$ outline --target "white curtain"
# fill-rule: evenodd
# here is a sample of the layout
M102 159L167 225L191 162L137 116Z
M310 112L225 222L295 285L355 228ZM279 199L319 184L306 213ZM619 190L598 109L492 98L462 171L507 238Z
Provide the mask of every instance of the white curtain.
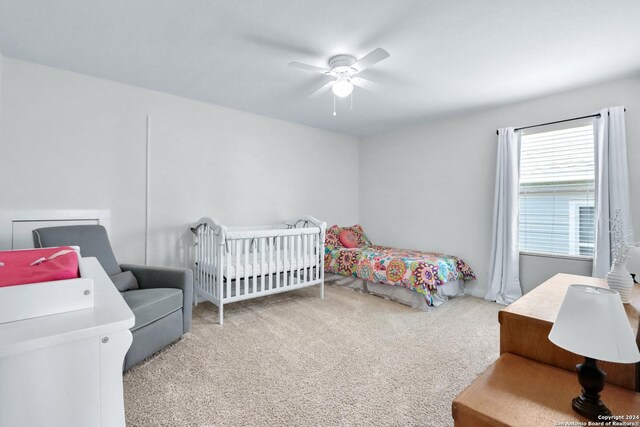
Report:
M600 111L601 117L596 120L595 131L595 205L596 213L595 244L592 276L604 278L609 270L612 262L610 235L610 219L618 209L625 235L629 234L632 224L630 205L629 180L627 154L624 107L611 107Z
M513 128L498 129L498 144L497 165L493 222L492 247L491 252L488 290L485 299L503 304L509 304L522 296L522 292L519 277L519 181L520 141Z

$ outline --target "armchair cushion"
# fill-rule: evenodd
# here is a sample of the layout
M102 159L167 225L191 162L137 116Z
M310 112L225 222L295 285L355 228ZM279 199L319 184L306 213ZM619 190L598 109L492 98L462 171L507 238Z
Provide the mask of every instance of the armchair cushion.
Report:
M140 289L127 291L122 293L124 299L135 315L135 324L131 331L133 332L162 318L175 311L179 310L183 305L183 297L181 289L163 288L156 288L152 289Z
M141 290L155 288L173 288L181 290L183 300L182 304L184 321L183 325L184 334L190 330L192 315L193 287L193 275L191 270L179 268L160 267L125 264L121 264L120 267L123 271L131 271L137 280Z
M110 278L113 283L120 292L123 292L131 290L139 289L139 285L134 275L129 271L123 271L123 272L110 275Z

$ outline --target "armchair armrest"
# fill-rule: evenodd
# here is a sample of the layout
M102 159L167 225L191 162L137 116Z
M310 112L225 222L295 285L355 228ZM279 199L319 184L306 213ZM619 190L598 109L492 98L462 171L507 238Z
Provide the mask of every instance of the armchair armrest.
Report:
M121 264L120 267L123 271L131 271L135 277L141 289L160 288L174 288L181 289L183 293L183 328L184 334L190 330L192 314L193 292L193 274L191 270L187 269L163 267L148 266L128 264Z

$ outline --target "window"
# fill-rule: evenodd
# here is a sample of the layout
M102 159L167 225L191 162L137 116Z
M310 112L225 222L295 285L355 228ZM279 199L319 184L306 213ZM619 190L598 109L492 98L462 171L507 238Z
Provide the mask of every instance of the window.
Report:
M551 130L539 127L522 131L521 139L520 170L520 252L585 257L593 257L595 222L595 205L594 198L595 176L593 122L571 122L571 127Z

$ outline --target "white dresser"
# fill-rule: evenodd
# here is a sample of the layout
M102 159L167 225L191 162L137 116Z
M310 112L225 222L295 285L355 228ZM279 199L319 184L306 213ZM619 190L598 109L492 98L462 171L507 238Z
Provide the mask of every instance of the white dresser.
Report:
M0 324L0 427L56 427L125 426L123 397L122 368L124 357L132 342L132 336L129 330L134 324L134 315L95 258L84 258L87 276L94 279L94 308Z

